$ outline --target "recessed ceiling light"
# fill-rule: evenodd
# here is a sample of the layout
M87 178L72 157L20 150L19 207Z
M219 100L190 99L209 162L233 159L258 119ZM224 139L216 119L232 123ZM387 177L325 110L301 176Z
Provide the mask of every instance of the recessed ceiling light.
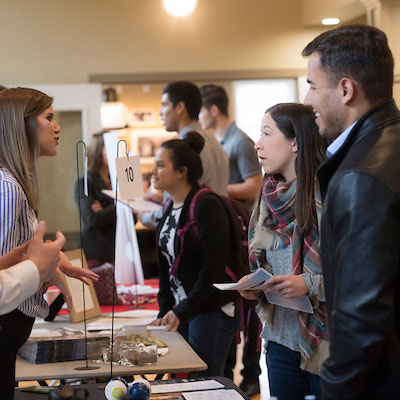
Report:
M336 25L340 23L340 22L339 18L323 18L325 19L321 19L323 20L321 21L323 25Z
M169 14L176 17L185 17L192 13L194 10L197 4L197 0L163 0L164 7Z

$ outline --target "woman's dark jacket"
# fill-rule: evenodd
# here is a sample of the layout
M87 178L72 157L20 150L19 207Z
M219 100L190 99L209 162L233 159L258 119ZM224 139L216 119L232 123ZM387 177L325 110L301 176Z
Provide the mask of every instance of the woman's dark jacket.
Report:
M160 309L159 318L163 316L172 308L181 322L187 322L195 316L205 311L218 309L225 304L236 299L238 295L236 291L219 291L213 287L213 283L233 282L225 272L225 267L231 263L230 258L233 253L232 246L237 243L235 238L231 238L230 232L229 219L226 211L220 200L215 194L211 193L201 197L196 207L196 221L198 221L199 239L190 231L185 235L182 258L177 271L178 276L182 283L188 297L174 307L175 301L169 285L169 266L158 245L160 232L166 218L172 207L172 202L165 211L158 225L156 236L157 249L160 273L158 301ZM196 184L186 197L178 224L178 229L183 227L189 218L189 207L191 199L200 188ZM178 255L180 250L180 238L175 234L175 254Z
M101 192L102 189L109 189L98 174L88 173L87 177L88 185L88 197L84 196L83 183L83 179L79 179L75 187L75 200L79 208L79 194L81 194L80 206L84 226L83 231L83 246L86 258L111 261L113 256L114 243L115 239L114 231L115 213L113 200ZM103 209L96 213L92 211L91 207L95 200L99 201Z
M323 203L321 246L330 337L330 356L322 368L322 386L324 399L400 399L400 113L392 99L375 107L360 118L343 145L318 171Z

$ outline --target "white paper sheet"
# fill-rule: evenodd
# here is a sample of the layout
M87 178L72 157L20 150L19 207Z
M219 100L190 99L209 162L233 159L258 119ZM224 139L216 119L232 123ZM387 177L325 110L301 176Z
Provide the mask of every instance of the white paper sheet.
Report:
M308 296L303 296L293 299L284 297L276 292L267 292L263 291L269 303L287 308L288 308L313 314L313 309L310 300ZM272 277L273 275L264 269L260 268L255 272L245 281L238 283L218 284L214 284L215 287L221 290L255 290L259 289L261 285Z
M61 337L62 335L58 330L56 331L48 329L32 329L30 336L30 338L52 337Z
M151 393L155 394L170 393L175 393L180 392L200 390L217 389L224 388L224 385L219 382L209 379L211 380L197 381L189 382L173 383L169 383L154 385L151 386Z
M121 330L122 328L126 328L140 326L146 326L155 319L152 317L143 317L141 318L136 318L127 320L125 319L114 319L114 330ZM101 318L93 322L87 324L87 331L111 330L111 326L112 322L111 318Z
M266 281L272 277L270 273L264 269L260 268L250 275L248 279L242 282L237 283L233 283L215 284L214 285L217 289L224 290L249 290L255 288Z
M88 182L87 178L88 166L88 157L85 157L84 164L84 194L87 198L88 196Z
M159 204L151 201L144 200L143 197L136 197L132 199L126 200L121 200L120 195L118 195L118 201L119 201L128 206L140 212L151 211L155 211L163 207ZM109 190L103 189L102 192L109 197L115 200L115 192L111 190Z
M308 296L302 296L294 299L292 298L286 298L276 292L272 292L266 293L264 292L267 299L269 303L292 309L295 310L313 314L313 309L310 301Z
M166 326L166 325L155 326L147 325L146 328L148 330L164 330Z
M142 198L135 198L131 200L128 200L128 205L132 208L140 212L151 211L155 211L163 207L159 204L152 201L145 200Z
M144 194L142 182L142 178L140 162L140 156L130 156L128 157L120 157L115 159L117 174L119 190L120 195L123 200L131 199L137 197L142 197Z
M189 392L182 394L186 400L241 400L245 399L234 389L224 389L222 390L211 390L195 392Z
M115 312L114 315L115 318L132 318L136 319L141 318L156 318L159 312L158 310L152 310L138 309L136 310L132 310L120 312ZM103 316L111 316L111 313L104 313Z

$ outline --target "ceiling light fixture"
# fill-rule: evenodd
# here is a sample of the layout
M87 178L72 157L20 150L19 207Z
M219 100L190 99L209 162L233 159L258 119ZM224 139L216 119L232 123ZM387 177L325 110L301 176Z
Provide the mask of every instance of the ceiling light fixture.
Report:
M185 17L189 15L193 12L196 7L197 3L197 0L163 0L163 3L164 7L169 14L176 17Z
M321 21L323 25L336 25L340 23L340 22L339 18L323 18L325 19L321 19L323 20Z

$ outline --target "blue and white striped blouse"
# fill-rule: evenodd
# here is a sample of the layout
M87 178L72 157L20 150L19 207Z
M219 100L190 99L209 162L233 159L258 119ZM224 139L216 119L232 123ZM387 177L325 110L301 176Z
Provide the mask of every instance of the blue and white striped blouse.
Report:
M34 211L30 206L24 191L16 179L5 169L0 169L0 256L2 256L14 248L24 243L32 238L38 223ZM47 317L49 310L48 305L43 296L42 291L40 288L35 294L19 305L18 309L26 315L32 317Z

